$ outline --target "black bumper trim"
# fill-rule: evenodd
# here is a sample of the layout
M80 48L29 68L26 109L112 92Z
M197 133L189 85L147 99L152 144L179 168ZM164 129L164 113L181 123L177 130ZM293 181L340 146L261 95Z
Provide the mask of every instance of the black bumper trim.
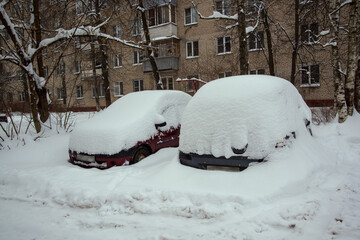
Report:
M179 153L179 157L180 163L184 165L201 169L206 169L208 165L213 166L235 167L244 168L248 167L250 163L255 162L260 162L264 160L262 159L250 159L246 156L233 156L227 159L228 158L222 157L215 157L212 155L200 155L192 153L187 154L180 151Z

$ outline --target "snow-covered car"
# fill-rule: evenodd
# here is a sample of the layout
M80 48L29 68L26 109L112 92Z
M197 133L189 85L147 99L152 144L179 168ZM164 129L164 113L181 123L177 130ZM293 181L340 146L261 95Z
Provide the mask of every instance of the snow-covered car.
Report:
M169 147L177 147L179 143L180 121L185 107L191 98L191 96L181 91L162 90L144 91L132 93L126 95L112 104L105 110L97 114L92 118L77 125L70 136L69 150L70 162L74 164L86 167L109 168L113 166L119 166L137 163L144 158L162 148Z
M208 166L223 166L244 168L248 167L250 163L264 160L267 156L278 148L288 145L296 138L305 134L311 134L310 128L311 114L310 110L295 87L287 80L276 77L261 75L249 75L229 77L212 81L204 86L196 93L187 106L184 112L180 136L179 157L181 164L203 169Z

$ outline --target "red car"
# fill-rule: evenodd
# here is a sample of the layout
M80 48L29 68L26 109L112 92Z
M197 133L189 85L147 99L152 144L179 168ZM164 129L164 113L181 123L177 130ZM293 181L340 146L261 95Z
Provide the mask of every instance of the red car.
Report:
M115 102L105 110L96 114L93 118L78 124L70 136L69 153L71 163L85 167L96 167L102 169L118 166L127 165L136 163L162 148L169 147L177 147L179 144L180 120L185 107L192 96L180 91L158 90L153 91L145 91L128 94Z

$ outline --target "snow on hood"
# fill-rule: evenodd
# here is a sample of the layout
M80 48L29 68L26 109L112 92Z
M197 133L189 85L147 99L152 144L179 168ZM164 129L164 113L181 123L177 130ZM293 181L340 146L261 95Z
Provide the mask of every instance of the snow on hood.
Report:
M275 149L276 143L283 140L285 136L295 131L297 136L306 133L305 119L311 120L311 112L296 89L289 81L276 77L261 75L248 75L246 76L236 76L215 80L203 86L190 101L184 112L180 137L180 150L186 153L211 154L217 157L224 156L228 158L235 155L231 148L243 149L248 143L247 151L244 155L254 158L264 158Z
M166 119L167 125L161 129L166 130L172 127L177 127L180 123L182 113L191 96L181 91L162 90L150 91L152 90L133 93L128 94L115 102L103 111L98 113L92 118L76 126L70 137L70 142L69 146L70 150L92 154L115 154L122 150L131 148L139 141L147 140L157 133L155 126L156 123L161 123L165 121L163 112L170 108L175 109L174 114L170 114Z

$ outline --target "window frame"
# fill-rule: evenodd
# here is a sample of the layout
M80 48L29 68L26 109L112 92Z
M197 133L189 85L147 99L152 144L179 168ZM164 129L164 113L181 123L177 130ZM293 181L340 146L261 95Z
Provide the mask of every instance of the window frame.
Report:
M101 98L104 98L105 96L105 92L104 83L100 83L99 86L99 96L97 97ZM95 87L93 87L92 90L92 98L95 98Z
M133 91L136 92L143 91L144 89L143 84L143 80L141 79L137 79L139 80L133 80ZM136 86L137 85L139 86Z
M83 86L81 85L77 85L76 88L76 99L82 99L84 98L83 91Z
M316 22L310 22L312 23L302 24L301 23L300 30L300 41L302 44L306 44L310 45L316 43L314 42L318 41L319 29L319 24Z
M115 54L114 57L114 68L118 68L122 67L122 56L119 52L119 54Z
M187 59L194 58L198 58L199 56L199 42L198 40L195 40L191 41L187 41L186 44L186 57ZM197 45L197 55L195 55L195 52L194 43L198 44ZM190 56L188 45L189 47L189 43L191 47L191 54Z
M262 30L258 30L260 31L257 31L250 33L248 40L248 50L251 51L256 51L263 50L264 48L264 31ZM255 47L254 48L250 47L252 46L251 41L254 40L254 42L253 43ZM260 39L259 37L260 35Z
M232 53L231 48L231 36L220 36L222 37L217 37L216 40L216 51L217 55L221 55L230 54ZM219 40L222 39L222 44L223 52L220 52L219 49L220 45L219 44ZM227 45L227 39L229 39L228 43L229 43L230 50L228 52L227 49L226 43Z
M143 55L142 51L138 50L133 50L133 64L134 66L138 65L142 65L144 56ZM135 55L136 53L136 57Z
M114 82L114 97L120 97L124 95L123 90L123 81L116 81L118 82ZM118 88L118 92L117 90ZM117 94L118 93L120 94Z
M194 25L198 23L197 11L196 10L194 7L189 7L189 8L185 8L184 11L184 24L185 26ZM185 11L189 10L190 9L190 16L187 16L187 12ZM187 23L187 18L190 17L190 21L191 22Z
M230 16L231 16L231 7L230 0L216 0L214 3L214 11L216 11L223 15ZM221 3L221 10L219 11L218 7L217 3Z
M320 85L320 65L316 63L317 64L302 65L299 70L301 74L300 85L300 87L319 87ZM304 83L304 80L306 77L307 79L306 83ZM305 76L305 72L306 70L306 74ZM314 78L314 82L313 84L313 80Z

